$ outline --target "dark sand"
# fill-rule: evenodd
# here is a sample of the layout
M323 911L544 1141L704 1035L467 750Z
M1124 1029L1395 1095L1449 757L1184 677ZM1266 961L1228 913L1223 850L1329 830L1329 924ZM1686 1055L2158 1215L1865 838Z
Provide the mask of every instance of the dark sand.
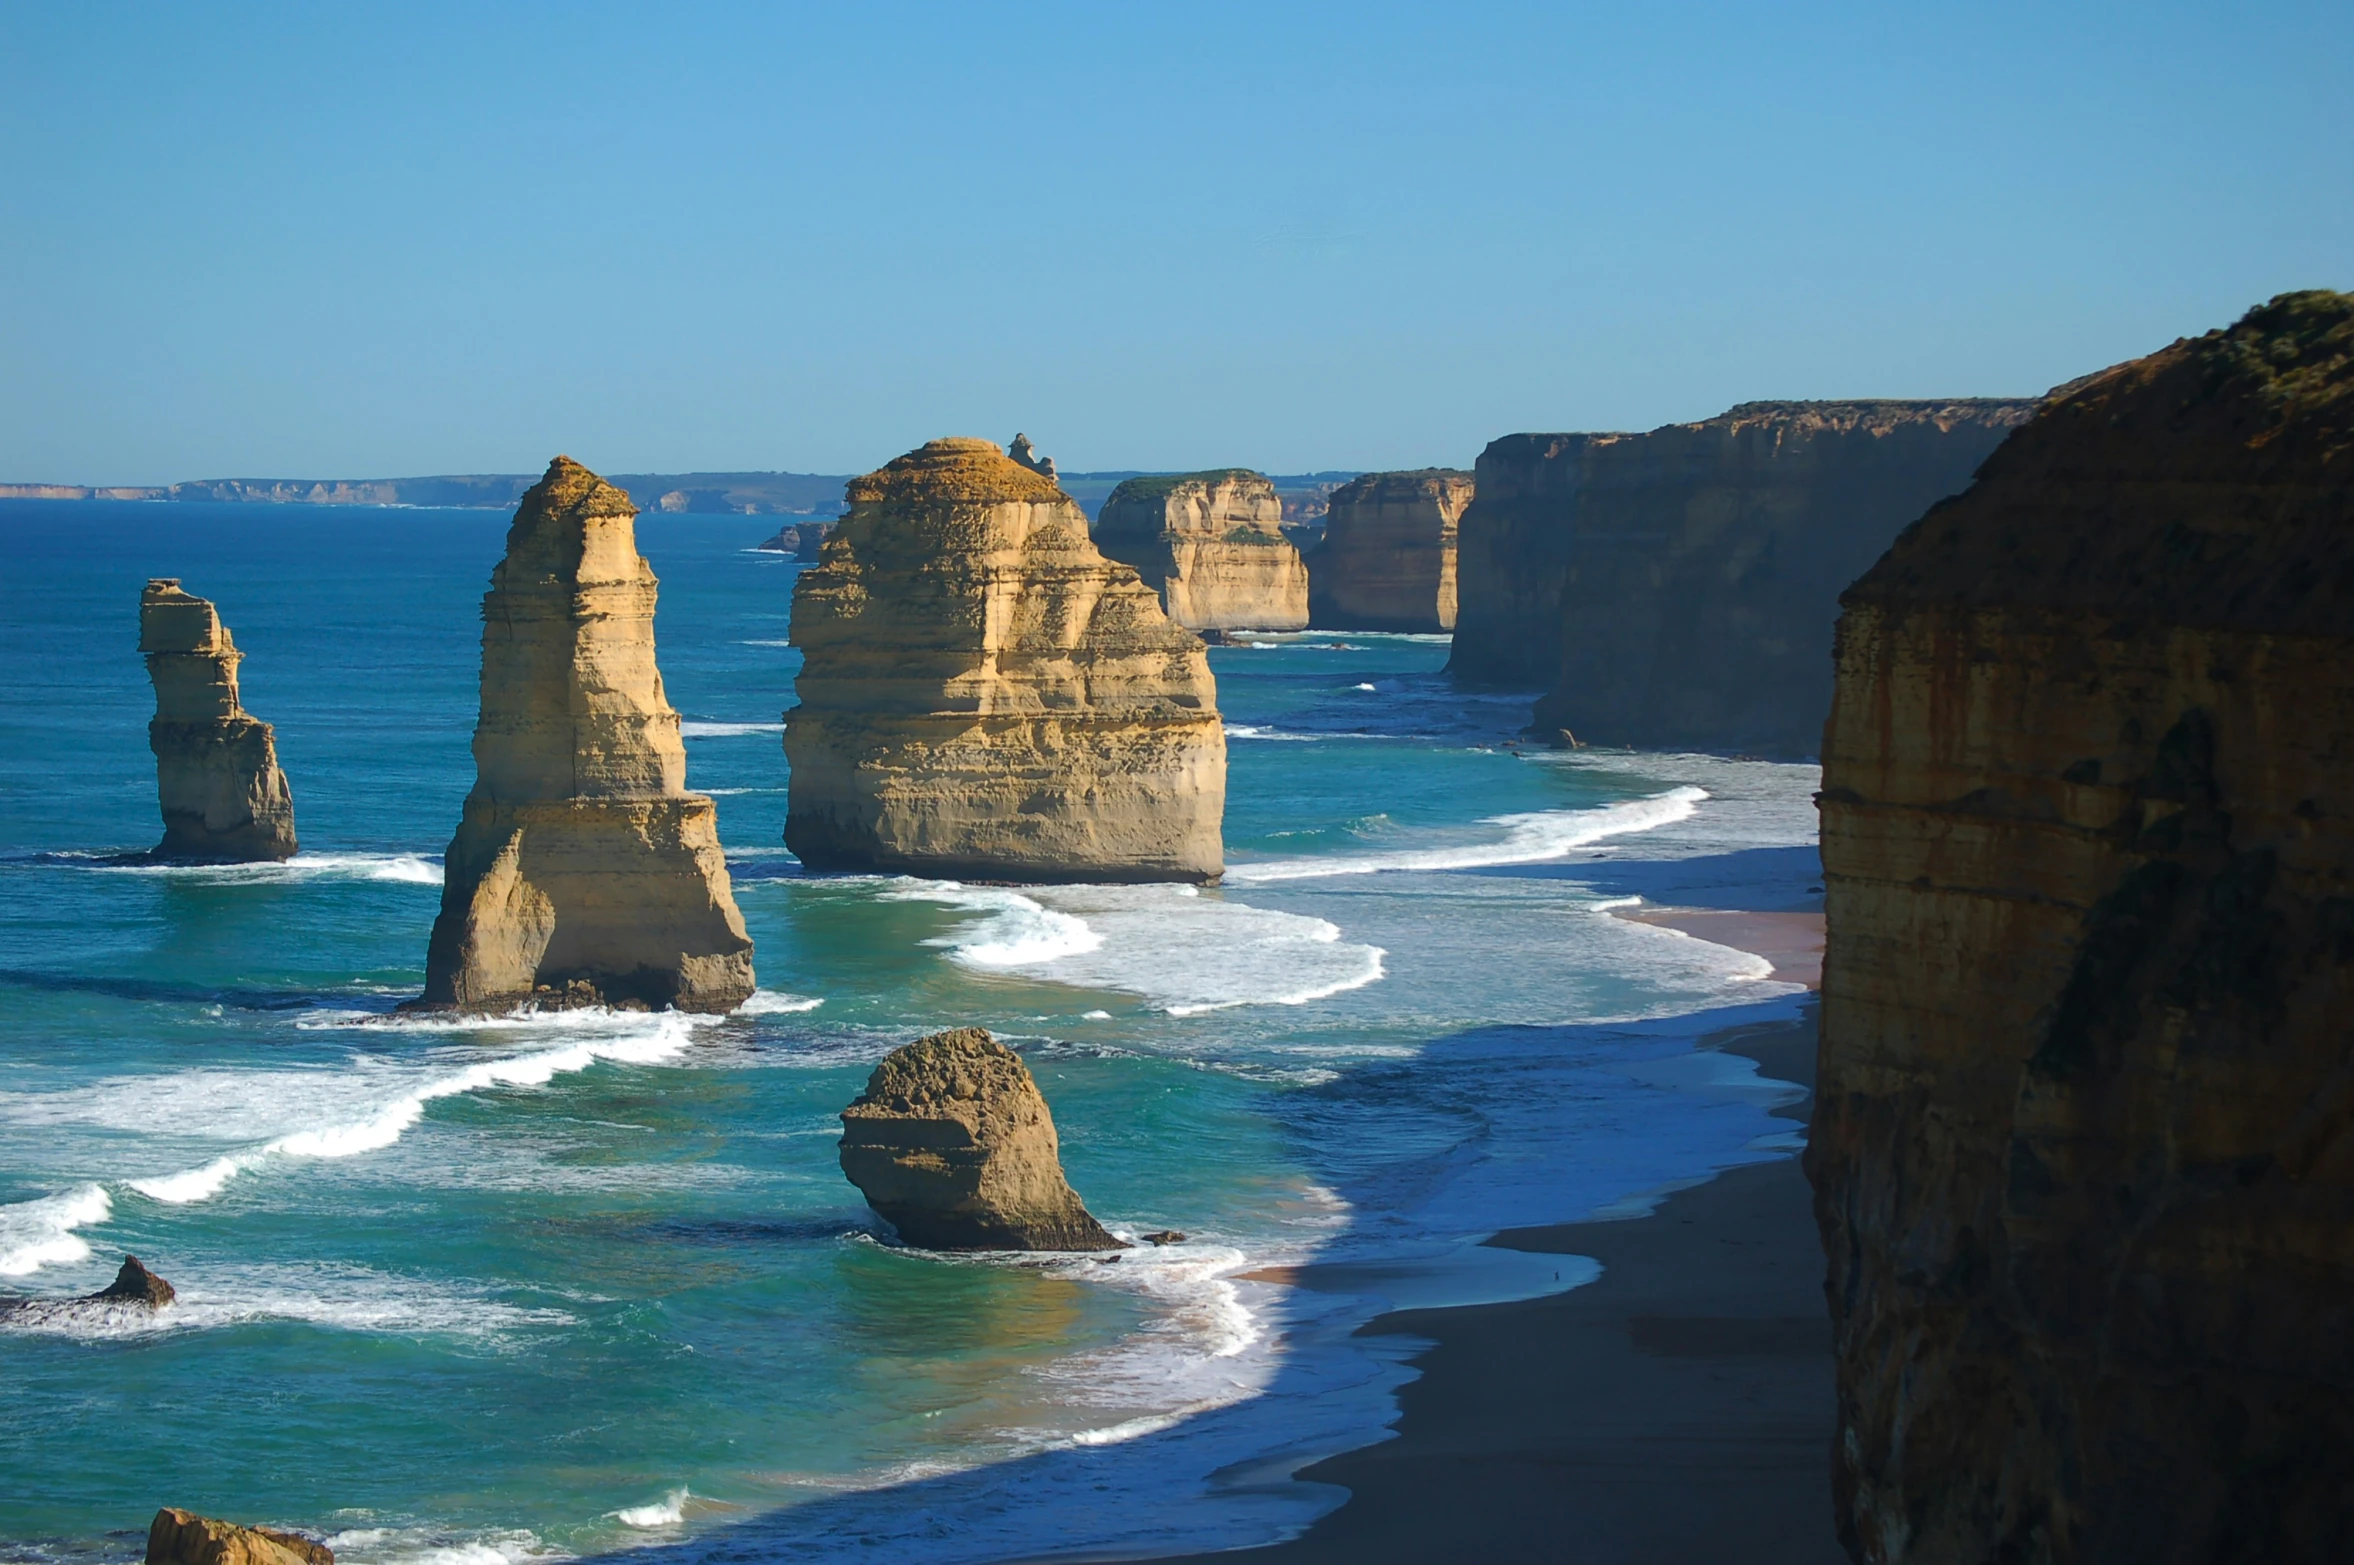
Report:
M1795 1158L1741 1168L1667 1198L1649 1218L1508 1231L1489 1242L1526 1251L1591 1255L1606 1267L1598 1282L1555 1297L1521 1303L1387 1314L1364 1330L1418 1335L1436 1343L1415 1360L1423 1374L1401 1390L1397 1438L1306 1467L1299 1477L1348 1487L1351 1499L1296 1540L1243 1556L1273 1565L1331 1562L1552 1561L1599 1565L1723 1565L1740 1562L1840 1565L1828 1486L1834 1386L1821 1257L1806 1183ZM1812 1086L1815 1028L1807 1022L1717 1036L1711 1044L1759 1060L1762 1074ZM1778 1111L1802 1120L1812 1100Z

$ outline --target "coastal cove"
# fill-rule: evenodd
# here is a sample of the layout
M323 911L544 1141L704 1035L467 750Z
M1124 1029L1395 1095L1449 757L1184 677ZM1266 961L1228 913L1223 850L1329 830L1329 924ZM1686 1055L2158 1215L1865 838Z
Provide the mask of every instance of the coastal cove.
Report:
M793 560L759 550L760 518L647 514L637 540L662 583L655 635L694 790L711 795L762 987L730 1017L581 1012L490 1024L388 1014L419 988L446 846L470 777L481 593L506 523L496 512L0 501L11 560L0 633L20 677L0 719L0 1292L87 1293L132 1249L180 1288L166 1314L68 1330L0 1327L15 1415L0 1432L0 1540L13 1560L128 1560L159 1503L322 1531L346 1565L488 1564L674 1544L695 1557L820 1558L856 1540L912 1561L1226 1548L1296 1534L1341 1498L1294 1469L1381 1438L1411 1343L1356 1330L1388 1309L1549 1295L1593 1271L1482 1238L1620 1212L1740 1164L1788 1164L1793 1090L1700 1038L1733 1026L1794 1026L1806 1001L1763 960L1629 910L1813 911L1818 884L1811 766L1520 746L1532 692L1464 693L1445 677L1446 637L1353 632L1242 636L1210 651L1229 754L1223 885L1025 887L804 872L783 848ZM1071 1182L1115 1233L1182 1229L1185 1243L1097 1258L938 1258L891 1247L836 1165L837 1116L884 1053L921 1033L969 1023L1014 1045L1052 1103ZM127 862L157 831L136 603L147 576L181 576L235 625L246 704L271 722L303 828L287 864L168 869ZM1302 1264L1361 1269L1362 1291L1287 1288L1265 1274Z

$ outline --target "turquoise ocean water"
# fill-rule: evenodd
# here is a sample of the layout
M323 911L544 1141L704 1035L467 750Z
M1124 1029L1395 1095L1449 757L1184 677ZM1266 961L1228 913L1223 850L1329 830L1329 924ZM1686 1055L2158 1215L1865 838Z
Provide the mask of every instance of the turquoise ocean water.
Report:
M1754 958L1607 915L1626 898L1800 907L1815 876L1811 768L1683 757L1515 752L1527 699L1456 691L1441 639L1315 633L1211 653L1232 743L1222 888L1017 888L803 875L781 846L792 564L748 547L774 529L755 518L641 518L639 543L660 576L659 659L687 735L690 785L714 794L763 990L730 1019L580 1014L465 1027L387 1017L418 986L445 845L470 782L480 600L507 521L493 512L0 501L0 1291L84 1294L134 1250L181 1291L165 1313L0 1323L0 1560L135 1559L158 1504L321 1530L350 1565L479 1565L659 1547L699 1557L984 1560L1065 1549L1242 1544L1298 1527L1338 1497L1284 1476L1304 1458L1371 1439L1392 1414L1401 1343L1348 1334L1380 1306L1536 1293L1582 1280L1579 1263L1465 1247L1500 1226L1576 1218L1791 1147L1773 1083L1691 1041L1712 1027L1791 1014L1797 1000ZM836 1167L836 1116L883 1053L925 1030L982 1023L1022 1049L1054 1107L1073 1184L1115 1231L1185 1230L1188 1242L1104 1262L920 1256L891 1246ZM109 862L159 836L135 608L150 574L216 599L242 650L245 704L276 727L304 849L288 866L169 870ZM1366 1293L1304 1293L1243 1275L1311 1257L1365 1262Z

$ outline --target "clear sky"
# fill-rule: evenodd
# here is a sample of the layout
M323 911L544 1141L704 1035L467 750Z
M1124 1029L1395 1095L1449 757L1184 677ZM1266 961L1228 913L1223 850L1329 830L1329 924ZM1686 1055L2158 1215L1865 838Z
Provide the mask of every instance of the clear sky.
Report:
M559 449L606 470L864 470L936 434L1031 435L1066 468L1468 466L1488 438L1519 430L1644 428L1755 398L2025 394L2228 320L2281 289L2354 286L2354 4L1283 4L117 7L0 2L0 480L132 483L215 476L379 476L535 469Z

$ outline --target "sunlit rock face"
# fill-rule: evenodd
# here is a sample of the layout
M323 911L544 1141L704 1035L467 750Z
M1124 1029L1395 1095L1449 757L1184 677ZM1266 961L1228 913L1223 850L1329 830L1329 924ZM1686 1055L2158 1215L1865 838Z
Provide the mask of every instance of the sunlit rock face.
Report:
M1059 1141L1047 1103L1021 1058L981 1028L961 1028L932 1035L896 1050L875 1069L864 1093L844 1111L839 1158L845 1174L910 1245L939 1249L1098 1251L1124 1248L1087 1210L1068 1183L1059 1160Z
M1838 1360L1837 1505L1851 1551L1866 1562L2324 1560L2354 1558L2354 623L2354 297L2309 293L2276 299L2236 324L2066 388L1990 458L1974 488L1929 512L1845 595L1821 797L1828 908L1819 1092L1807 1159L1826 1248Z
M1308 574L1296 547L1281 531L1282 505L1270 480L1257 473L1236 469L1181 475L1140 477L1122 482L1106 500L1093 525L1094 541L1106 556L1131 565L1159 593L1168 617L1190 630L1295 630L1308 625Z
M1366 474L1335 489L1329 497L1324 540L1308 554L1311 624L1317 627L1431 633L1453 630L1457 616L1457 543L1459 518L1474 496L1473 474L1428 468L1420 471Z
M158 858L206 862L284 860L298 851L290 788L277 760L272 726L249 715L240 704L237 669L242 657L211 601L185 593L177 579L155 579L141 593L141 646L156 694L157 707L149 738L156 758L164 837L154 852Z
M1549 690L1534 718L1537 731L1588 743L1814 756L1829 703L1829 650L1838 594L1932 503L1964 488L1984 457L2032 411L2030 401L1751 402L1712 419L1635 434L1512 435L1491 443L1477 464L1476 495L1459 524L1459 612L1451 667L1463 679Z
M444 901L431 936L424 1003L473 1009L525 1004L630 1004L698 1011L729 1011L753 992L752 947L733 899L711 798L686 791L684 747L655 662L653 622L657 582L634 544L634 509L627 495L565 457L521 501L484 605L481 711L473 746L479 775L446 858Z
M934 440L849 486L850 511L794 588L791 637L805 657L784 741L790 772L786 843L810 868L1036 881L1206 881L1221 874L1226 748L1203 644L1169 619L1137 573L1096 550L1083 511L1044 474L1016 463L985 439Z

